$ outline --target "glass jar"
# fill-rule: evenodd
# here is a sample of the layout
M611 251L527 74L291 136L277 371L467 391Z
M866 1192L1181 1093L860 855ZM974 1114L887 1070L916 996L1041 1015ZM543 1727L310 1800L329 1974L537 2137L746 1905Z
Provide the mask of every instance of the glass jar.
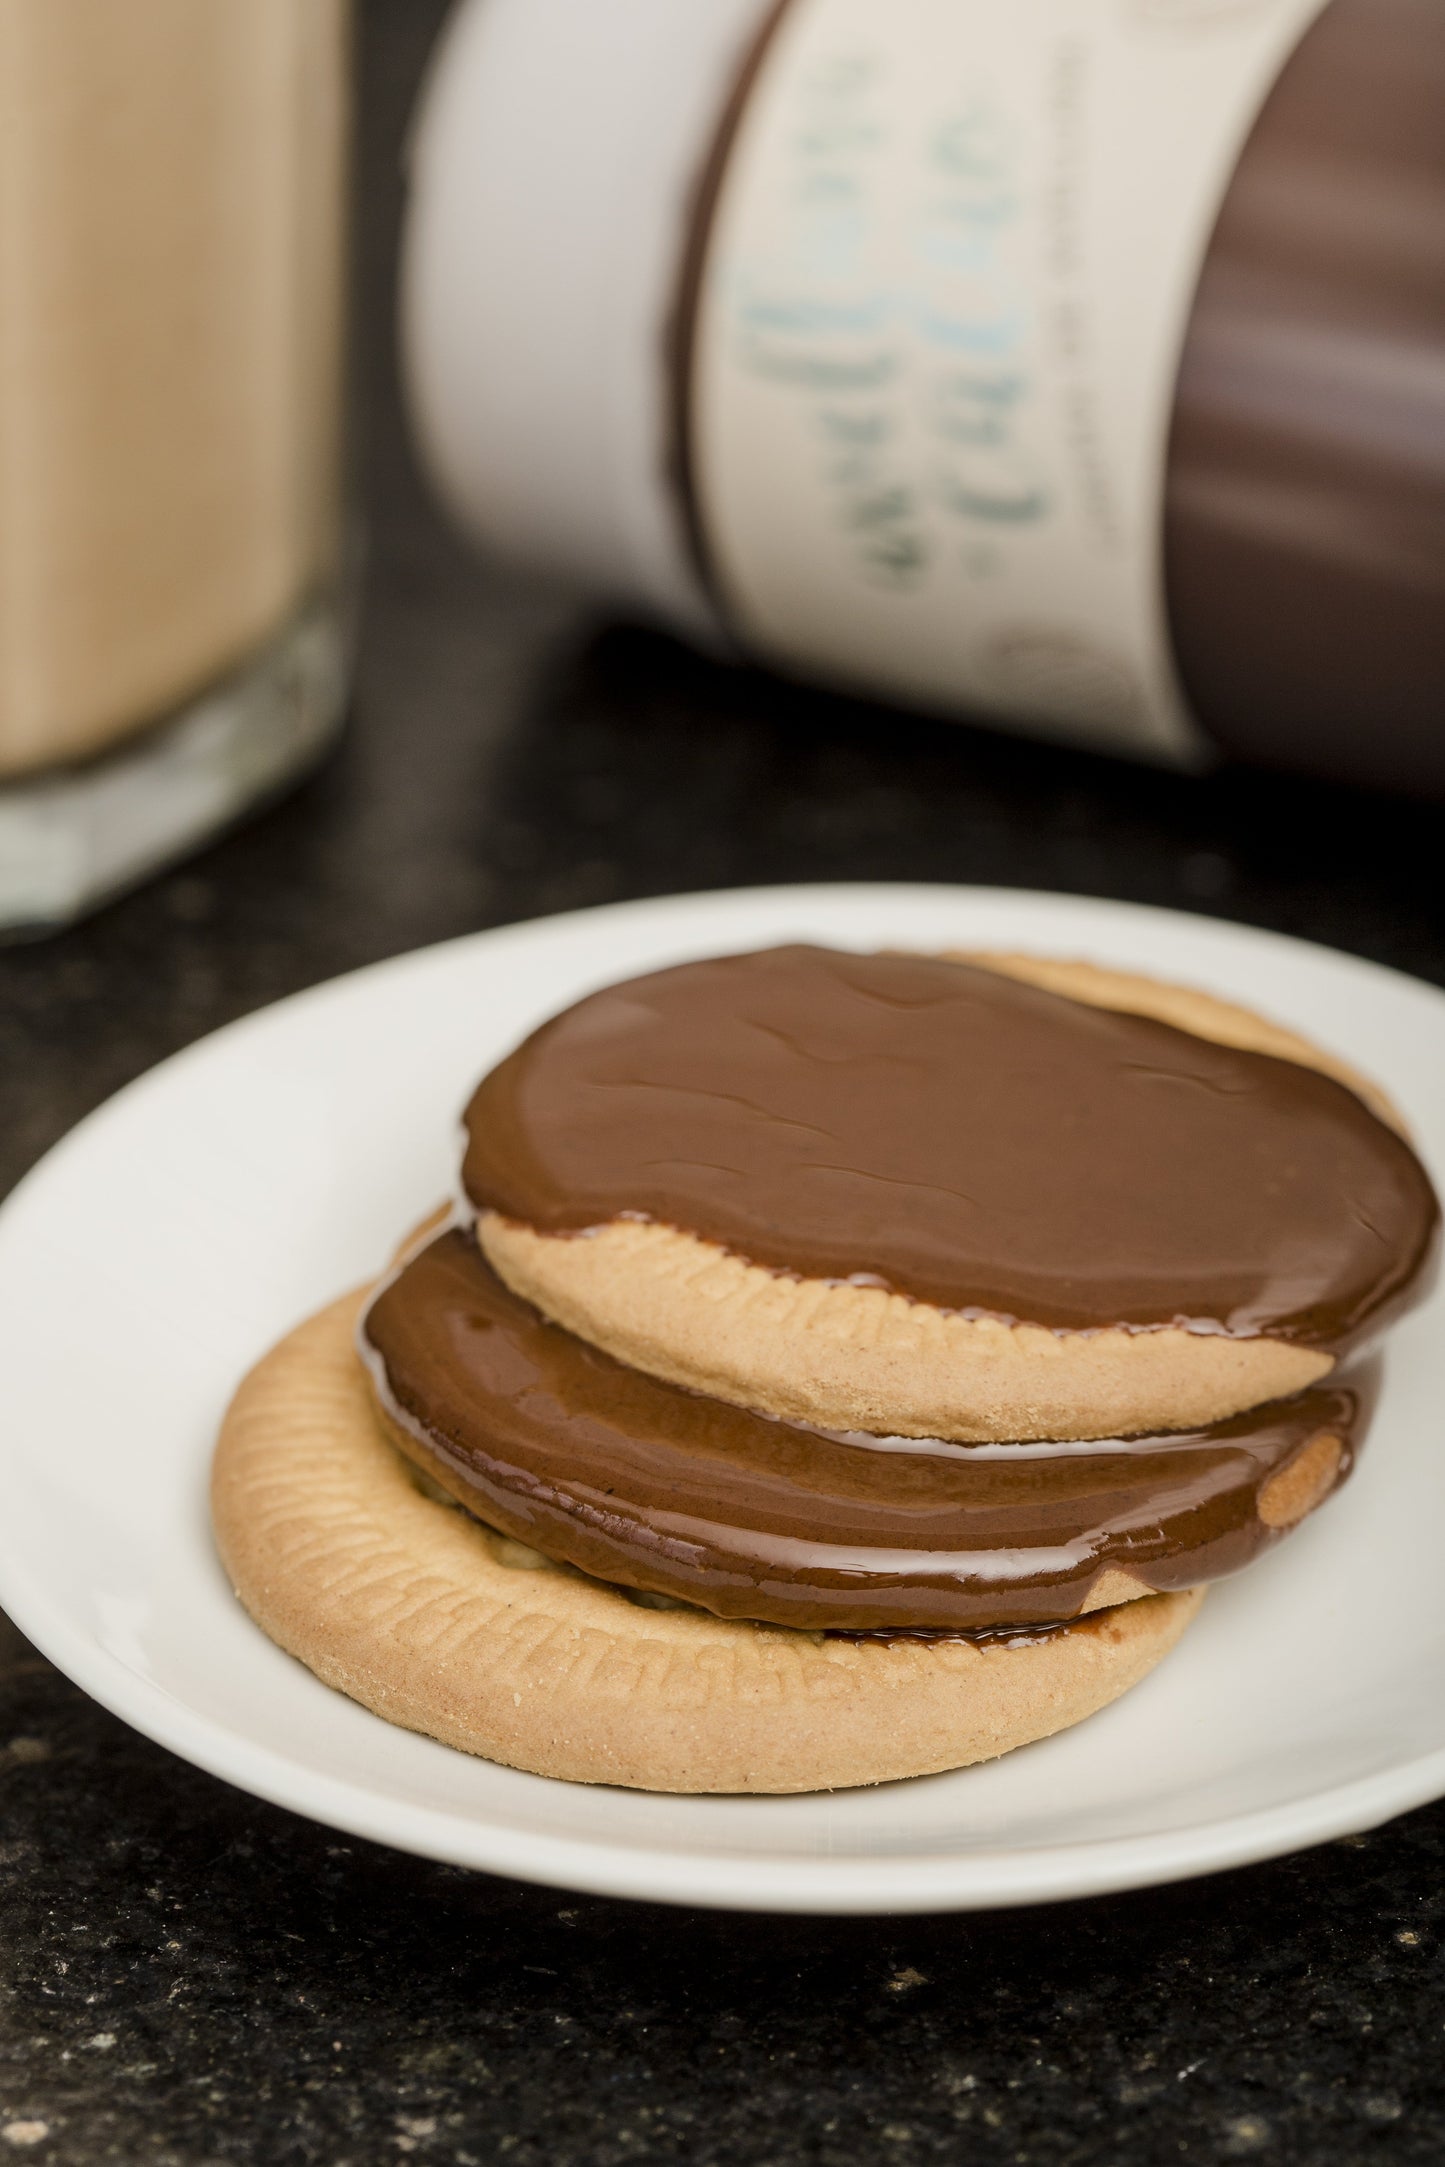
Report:
M672 0L460 0L417 119L404 269L403 335L417 436L439 488L470 530L490 545L792 672L1113 752L1196 767L1228 754L1307 772L1445 794L1445 11L1433 0Z
M33 932L61 924L194 845L317 758L342 715L348 673L341 459L349 50L346 0L4 0L0 8L0 928Z

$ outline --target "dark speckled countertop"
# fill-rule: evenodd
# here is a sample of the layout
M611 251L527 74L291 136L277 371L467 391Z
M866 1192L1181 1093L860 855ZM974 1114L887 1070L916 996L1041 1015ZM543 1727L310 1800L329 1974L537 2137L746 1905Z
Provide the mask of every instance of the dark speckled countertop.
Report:
M1289 1861L1165 1891L989 1917L837 1922L694 1914L559 1895L428 1864L336 1837L195 1772L110 1719L9 1632L0 1647L0 2153L47 2163L355 2167L392 2160L578 2167L637 2161L756 2167L850 2167L859 2162L1108 2167L1176 2161L1445 2162L1445 1806ZM1234 772L1192 783L853 706L702 662L646 632L597 628L544 593L472 566L425 508L396 424L385 331L401 120L438 10L435 0L370 0L363 36L361 312L371 368L364 462L372 544L357 713L344 749L291 800L165 881L52 944L0 953L0 1189L91 1106L162 1056L244 1011L351 966L465 930L611 898L758 881L917 878L1039 886L1201 910L1306 935L1445 983L1445 812Z

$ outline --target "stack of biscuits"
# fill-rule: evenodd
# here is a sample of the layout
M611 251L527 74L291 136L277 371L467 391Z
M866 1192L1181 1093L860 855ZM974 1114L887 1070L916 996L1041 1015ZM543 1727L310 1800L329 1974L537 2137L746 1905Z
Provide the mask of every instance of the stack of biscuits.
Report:
M384 1280L299 1327L240 1387L217 1450L213 1496L219 1547L241 1599L263 1628L325 1680L392 1721L509 1765L559 1777L670 1791L784 1792L877 1782L986 1760L1087 1717L1140 1680L1184 1632L1207 1584L1264 1554L1348 1476L1375 1404L1381 1334L1428 1287L1439 1241L1435 1195L1389 1104L1345 1064L1263 1019L1203 994L1082 964L1015 956L862 955L801 945L678 965L592 994L546 1024L486 1076L469 1105L459 1201L410 1240Z

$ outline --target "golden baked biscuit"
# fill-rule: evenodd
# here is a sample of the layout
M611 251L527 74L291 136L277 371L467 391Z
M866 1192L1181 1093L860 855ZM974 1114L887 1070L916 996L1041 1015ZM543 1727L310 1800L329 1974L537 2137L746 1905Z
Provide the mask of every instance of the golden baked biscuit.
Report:
M1033 1637L1026 1631L993 1644L838 1639L652 1607L510 1544L424 1490L379 1427L353 1339L363 1295L351 1295L310 1319L267 1355L241 1386L225 1420L213 1468L213 1519L221 1556L242 1603L269 1635L326 1682L390 1721L492 1760L545 1775L659 1791L787 1793L875 1783L984 1761L1079 1722L1136 1684L1178 1639L1200 1602L1198 1592L1148 1596Z
M1378 1335L1428 1284L1438 1244L1439 1208L1393 1108L1348 1066L1265 1020L1206 995L1085 964L1026 957L872 957L788 947L651 974L576 1004L489 1072L469 1107L463 1211L412 1236L380 1289L338 1302L291 1333L242 1383L224 1423L212 1475L216 1540L240 1599L265 1631L327 1682L391 1721L507 1765L573 1780L678 1792L804 1792L958 1768L1064 1729L1126 1691L1173 1645L1199 1604L1199 1581L1241 1569L1346 1480L1375 1402Z
M737 1404L830 1427L967 1440L1071 1439L1203 1426L1301 1390L1332 1369L1332 1352L1267 1334L1240 1336L1181 1328L1068 1330L952 1311L886 1287L779 1271L681 1226L643 1215L620 1217L576 1235L543 1231L496 1209L479 1210L477 1237L493 1269L516 1292L563 1326L632 1366ZM1251 1012L1194 990L1079 962L980 953L963 960L1089 1006L1155 1019L1204 1041L1272 1056L1342 1081L1397 1133L1403 1126L1382 1093L1334 1056Z

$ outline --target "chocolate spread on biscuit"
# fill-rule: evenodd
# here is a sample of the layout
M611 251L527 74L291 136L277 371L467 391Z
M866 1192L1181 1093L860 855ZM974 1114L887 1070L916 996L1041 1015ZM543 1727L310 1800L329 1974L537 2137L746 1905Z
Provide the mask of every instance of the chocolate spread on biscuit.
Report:
M1343 1083L1289 1060L1213 1043L1155 1020L1095 1008L957 961L905 954L855 954L799 945L667 968L593 994L542 1027L484 1080L468 1107L464 1186L473 1203L552 1234L577 1233L626 1215L683 1227L755 1263L807 1277L876 1284L948 1309L1071 1330L1182 1325L1192 1330L1274 1336L1342 1355L1374 1336L1421 1292L1438 1246L1439 1206L1416 1154Z
M1342 1443L1333 1487L1347 1474L1374 1401L1374 1366L1198 1432L1071 1444L977 1445L827 1432L744 1410L636 1372L544 1319L495 1277L467 1229L449 1228L384 1284L363 1320L361 1343L390 1432L403 1451L480 1520L549 1556L612 1583L671 1596L722 1616L817 1630L948 1632L1039 1624L1076 1617L1102 1572L1117 1565L1159 1591L1194 1585L1237 1570L1285 1532L1260 1519L1259 1492L1323 1431Z
M913 1628L903 1627L853 1631L838 1629L828 1631L828 1639L867 1645L921 1644L932 1645L960 1640L976 1647L1016 1648L1037 1645L1087 1628L1091 1621L1100 1623L1111 1614L1107 1608L1088 1614L1087 1618L1013 1625L961 1627L951 1629Z

